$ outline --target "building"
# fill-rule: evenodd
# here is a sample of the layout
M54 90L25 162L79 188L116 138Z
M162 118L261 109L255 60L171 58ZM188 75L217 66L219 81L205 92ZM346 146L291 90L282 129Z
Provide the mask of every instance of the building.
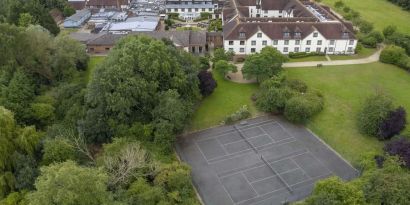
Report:
M129 9L130 7L130 0L87 0L86 7L86 8L93 9L99 9L103 8L106 9L122 9L120 10Z
M116 34L126 34L131 32L144 31L154 31L158 29L159 25L160 18L157 16L140 16L136 17L132 17L123 22L111 22L107 23L105 27L101 30Z
M128 35L145 35L159 40L164 39L168 39L173 42L176 47L195 54L202 54L207 53L208 49L205 31L150 31L148 32L134 32L127 34L116 34L108 33L92 34L95 35L91 39L89 35L69 35L74 39L84 43L85 42L87 48L87 52L91 54L107 54L114 46L119 39Z
M91 13L89 10L85 9L83 10L77 11L75 14L65 19L64 24L63 24L65 28L76 28L81 27L86 20L90 18L91 14Z
M328 10L314 3L308 1L290 0L231 0L223 11L223 27L224 49L233 51L239 56L243 56L258 52L265 46L272 46L284 54L288 54L291 52L314 52L330 54L354 54L357 43L352 24L339 19Z
M69 5L74 9L77 11L85 9L86 1L87 0L68 0L68 5Z
M204 12L210 13L214 13L214 10L217 9L218 5L213 3L213 0L166 0L166 12L169 13L178 13L180 18L183 19L188 20L192 20L200 17L200 14Z

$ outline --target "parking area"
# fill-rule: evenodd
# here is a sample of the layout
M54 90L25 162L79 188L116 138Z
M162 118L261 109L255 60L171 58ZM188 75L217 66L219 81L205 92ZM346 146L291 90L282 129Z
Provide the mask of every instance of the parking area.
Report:
M303 127L293 125L280 118L266 116L249 120L230 126L224 126L206 130L180 137L177 144L177 151L182 160L191 165L194 184L206 205L276 205L303 199L311 193L314 183L318 180L334 175L349 180L357 176L357 171L329 147L313 134Z

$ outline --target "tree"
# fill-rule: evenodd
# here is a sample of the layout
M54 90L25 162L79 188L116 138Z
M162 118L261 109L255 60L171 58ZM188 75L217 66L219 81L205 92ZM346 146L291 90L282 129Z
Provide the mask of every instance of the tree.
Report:
M55 108L51 104L43 103L32 103L31 105L31 109L33 117L33 118L36 122L35 123L39 128L43 128L51 123L54 119L54 114Z
M68 160L72 160L74 161L79 158L78 157L76 150L74 146L70 140L63 137L57 137L53 139L46 139L44 143L43 154L42 164L45 165L49 165L53 163L57 163L64 162Z
M131 205L137 205L141 204L148 205L163 205L172 204L166 199L166 195L163 190L162 187L150 185L144 178L139 178L134 182L132 183L130 187L127 191L127 202Z
M12 157L13 161L13 165L14 173L16 179L15 186L17 190L32 190L34 187L34 182L38 175L37 163L33 157L29 155L24 155L17 152L15 152Z
M63 16L66 17L72 16L72 15L76 13L75 9L70 6L66 5L67 6L64 6L63 12Z
M199 87L200 91L203 96L209 96L214 90L217 86L217 83L213 77L212 73L204 70L198 74L198 77L200 82Z
M109 140L114 134L116 125L130 125L136 122L142 122L146 123L153 122L158 116L165 119L176 119L177 121L171 123L173 130L177 130L181 127L181 123L188 114L192 112L193 106L199 99L200 95L198 87L199 82L197 76L199 62L195 57L183 51L178 50L174 47L165 45L162 41L143 36L130 36L120 40L116 46L105 61L104 65L97 68L87 88L86 101L87 111L83 127L89 140L95 142L103 142ZM171 110L164 112L164 115L158 112L152 112L156 109L160 109L159 104L166 106L177 106ZM169 113L173 111L180 111L183 113ZM180 109L183 105L185 109Z
M394 136L398 134L405 128L406 124L406 112L404 108L402 107L398 107L398 108L389 112L387 116L381 123L379 126L379 135L381 139L389 139Z
M332 177L327 179L319 181L315 186L314 190L311 196L306 200L305 204L308 205L365 205L365 200L363 192L358 188L351 184L341 181L340 178Z
M397 31L397 27L393 25L390 25L386 27L383 29L383 34L385 37L386 38L390 37L392 35Z
M283 55L273 47L267 46L262 49L260 53L254 54L247 57L243 67L242 72L245 78L248 79L256 78L257 82L260 82L277 74L282 70L282 65L287 59L287 57Z
M410 168L410 141L407 139L403 137L400 138L390 142L386 143L384 147L384 151L393 156L398 156L405 164L407 168Z
M359 28L361 32L366 34L370 33L373 29L374 28L373 24L367 21L362 20L359 25Z
M56 164L41 168L41 173L35 182L36 191L32 192L28 197L30 205L50 205L54 204L69 205L92 205L111 204L113 203L111 193L107 191L108 176L100 170L95 168L89 168L81 167L70 161L67 162Z
M132 181L140 177L145 177L153 172L154 165L149 156L147 152L142 148L138 142L128 140L125 138L118 138L112 143L104 145L104 152L100 159L102 165L107 172L109 176L109 185L112 187L119 188L128 186Z
M218 48L214 50L213 58L211 60L213 64L214 67L216 63L217 62L220 60L230 61L234 55L234 52L230 51L226 51L222 48Z
M371 136L378 136L380 132L379 126L386 118L391 110L393 109L393 105L391 99L387 96L379 92L374 95L368 97L363 104L361 109L358 114L357 123L359 129L361 133Z
M221 75L225 77L228 73L229 72L237 72L237 67L234 65L229 63L228 61L224 60L220 60L215 63L215 70Z
M256 106L261 110L265 112L278 113L283 113L287 102L290 98L296 94L295 90L287 86L286 87L285 79L283 75L279 75L278 77L274 77L271 79L263 81L260 86L260 90L256 96Z
M28 13L21 13L19 19L18 25L22 27L28 27L28 26L36 23L33 17Z

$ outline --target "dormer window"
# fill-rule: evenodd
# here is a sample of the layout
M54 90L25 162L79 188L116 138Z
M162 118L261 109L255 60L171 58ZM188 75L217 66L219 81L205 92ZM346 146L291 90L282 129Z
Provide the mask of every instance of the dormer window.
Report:
M257 37L260 38L262 38L262 33L257 33Z
M239 37L244 38L245 37L245 33L244 32L240 32L239 35Z
M284 32L284 37L290 37L290 33L288 32Z
M347 32L343 32L342 37L344 38L348 38L349 37L349 33Z
M295 37L301 37L301 33L299 32L295 32Z

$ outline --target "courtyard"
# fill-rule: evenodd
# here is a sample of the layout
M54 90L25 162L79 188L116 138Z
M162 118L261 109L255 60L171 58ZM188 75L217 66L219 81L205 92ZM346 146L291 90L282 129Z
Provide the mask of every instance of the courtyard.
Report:
M243 205L255 204L259 205L276 204L300 200L308 196L311 192L315 182L321 179L336 175L345 180L350 180L357 176L357 171L328 146L304 127L293 125L278 117L264 116L244 121L235 125L217 127L186 135L178 139L177 146L177 151L182 160L188 163L192 168L193 182L206 205L222 204Z

